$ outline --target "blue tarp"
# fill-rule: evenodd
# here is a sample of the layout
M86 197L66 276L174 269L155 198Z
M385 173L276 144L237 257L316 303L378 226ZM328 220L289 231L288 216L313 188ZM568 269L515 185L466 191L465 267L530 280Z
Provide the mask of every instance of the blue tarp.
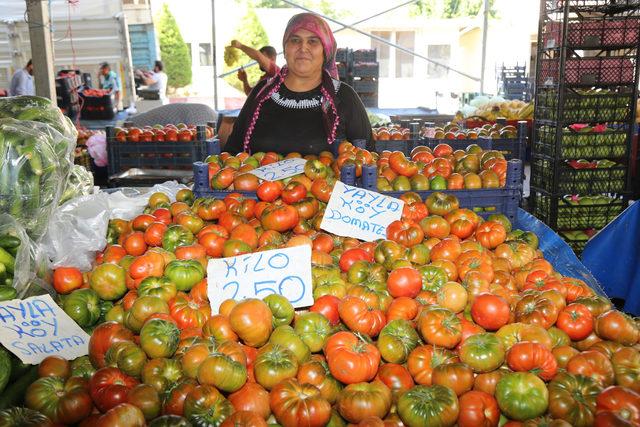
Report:
M614 220L604 228L588 242L582 255L583 262L602 285L607 295L612 298L620 298L625 300L624 311L636 315L640 315L640 202L635 202Z
M513 228L534 232L539 238L539 248L543 251L545 259L549 261L558 272L565 276L581 279L596 291L602 294L605 294L597 279L592 275L590 271L577 257L569 245L554 231L545 224L529 213L519 208L516 221L513 225Z

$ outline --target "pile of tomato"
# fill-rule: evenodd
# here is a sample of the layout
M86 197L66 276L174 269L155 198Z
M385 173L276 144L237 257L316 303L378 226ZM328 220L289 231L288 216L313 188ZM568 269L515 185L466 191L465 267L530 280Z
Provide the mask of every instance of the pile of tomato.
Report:
M492 188L501 188L505 186L507 175L507 162L502 152L493 150L484 150L476 144L471 144L464 150L455 150L448 144L440 144L432 149L426 146L415 147L408 158L402 151L385 151L378 153L353 146L349 141L339 144L337 157L327 151L322 152L316 157L311 155L305 169L305 175L310 179L322 178L333 184L339 178L343 166L354 165L356 177L361 177L363 165L377 165L377 187L379 191L410 191L449 190ZM206 160L208 164L210 185L213 190L256 191L260 184L258 178L248 172L259 167L280 161L285 157L274 152L262 152L251 155L243 152L235 156L223 151L220 155L209 156ZM299 153L291 153L286 158L301 157Z
M196 141L198 136L196 125L188 125L181 123L177 125L170 124L164 125L145 126L141 128L137 127L123 128L117 128L113 131L117 142L189 142ZM210 139L214 137L214 129L207 125L205 128L206 135L206 139Z
M153 193L145 211L130 221L111 220L106 245L89 272L64 267L54 271L54 283L63 310L91 334L88 356L69 361L50 356L39 367L40 378L27 389L20 417L39 420L40 425L121 426L265 426L276 423L282 426L461 426L625 426L640 425L640 325L578 279L560 275L542 255L535 234L514 229L506 217L497 213L484 220L471 210L460 208L456 197L436 192L423 201L416 193L405 193L403 217L389 226L386 239L370 243L328 234L318 227L332 187L311 159L305 174L279 182L258 184L256 201L232 193L223 199L195 199L190 190L181 190L173 203L165 194ZM301 244L311 246L314 306L297 312L283 296L274 293L262 299L225 300L216 314L208 305L206 260ZM0 425L8 416L0 412Z

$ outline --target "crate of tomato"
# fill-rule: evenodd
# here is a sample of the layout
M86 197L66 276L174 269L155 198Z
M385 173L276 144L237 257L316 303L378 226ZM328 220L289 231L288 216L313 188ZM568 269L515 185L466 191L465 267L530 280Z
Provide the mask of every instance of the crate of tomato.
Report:
M120 174L134 168L149 170L177 170L190 171L193 163L213 154L218 154L220 150L220 144L218 139L214 138L214 131L212 127L201 125L197 126L180 124L176 125L162 125L148 126L141 128L129 126L123 128L107 127L108 172L110 177Z
M88 120L110 120L114 118L117 112L117 106L115 102L115 95L111 90L99 89L85 89L79 93L81 104L81 118Z

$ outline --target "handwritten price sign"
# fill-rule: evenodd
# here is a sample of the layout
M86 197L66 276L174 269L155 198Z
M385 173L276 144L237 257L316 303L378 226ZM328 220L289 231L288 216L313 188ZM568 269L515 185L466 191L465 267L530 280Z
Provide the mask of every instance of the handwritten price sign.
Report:
M401 218L404 202L398 199L356 187L349 186L341 182L336 182L334 189L326 209L321 225L322 229L335 234L346 237L353 237L361 240L372 241L385 238L387 226L392 222Z
M299 158L290 158L292 159L287 159L251 170L249 173L253 174L262 180L271 181L275 181L279 180L304 173L304 166L307 160Z
M57 355L69 360L88 354L88 347L89 337L53 300L50 295L32 297L22 300L17 299L8 301L0 302L0 342L26 364L38 364L49 355Z
M215 314L224 300L229 299L240 300L250 298L257 298L261 299L271 294L279 294L287 298L295 308L313 305L311 267L311 248L307 246L300 246L266 251L226 258L210 260L208 266L208 294L211 307Z

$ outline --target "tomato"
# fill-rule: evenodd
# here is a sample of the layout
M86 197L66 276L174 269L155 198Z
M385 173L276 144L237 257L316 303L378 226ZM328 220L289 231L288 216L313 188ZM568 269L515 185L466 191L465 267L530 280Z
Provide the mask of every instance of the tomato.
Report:
M582 427L592 426L594 422L594 416L596 405L596 398L603 388L593 379L580 375L574 375L565 372L561 372L548 384L549 396L549 414L557 419L561 419L568 422L573 426Z
M454 238L446 238L441 241L434 246L431 250L430 256L432 261L440 260L444 260L455 261L460 255L462 251L458 238L452 237Z
M119 369L125 374L135 378L140 378L143 368L147 361L147 357L143 350L137 345L130 341L120 341L113 344L107 351L105 355L105 362L106 366L115 367Z
M162 254L150 250L146 254L136 258L133 261L130 265L128 271L131 278L135 280L144 279L148 277L160 277L163 275L165 262Z
M608 358L598 351L592 350L587 350L572 357L567 364L566 370L572 374L588 376L594 379L604 386L612 385L614 381L614 375L613 366Z
M420 337L409 321L402 319L396 319L388 323L381 331L377 342L377 346L383 359L388 362L393 363L404 363L407 359L409 355L416 347L420 341Z
M544 382L534 374L526 372L518 372L516 373L507 373L498 382L496 388L496 397L499 407L503 414L512 419L520 421L531 419L544 414L547 409L549 401L548 391Z
M97 293L91 289L77 289L63 299L62 307L66 314L74 320L80 327L88 327L95 324L101 316L100 305L100 300Z
M296 356L291 350L279 345L269 343L260 349L253 365L256 382L268 390L273 389L277 384L286 379L295 377L299 366Z
M93 403L88 390L87 380L77 377L66 380L59 377L43 377L32 383L27 389L24 397L26 407L39 411L56 423L71 424L77 423L90 415L93 409Z
M192 287L203 279L205 275L205 270L201 263L195 260L190 259L188 260L175 260L168 263L165 268L163 275L176 285L177 291L189 291Z
M293 229L300 219L298 212L293 206L284 204L282 205L275 205L275 204L265 208L265 209L260 216L260 220L263 227L267 230L274 230L280 232L284 232Z
M596 413L594 420L594 427L609 427L613 426L618 427L634 427L635 425L630 422L617 413L610 411L603 411Z
M422 311L418 318L417 324L417 328L422 338L430 344L441 346L447 348L454 348L460 342L462 335L462 327L460 321L453 312L447 309L435 306L434 308L426 309Z
M390 322L397 319L412 320L417 316L419 307L419 303L414 299L406 297L400 297L394 299L389 306L386 313L387 321Z
M76 268L72 267L60 267L55 269L53 275L53 286L57 293L62 294L67 294L81 287L83 283L82 273Z
M530 342L519 342L512 346L507 353L506 361L510 369L517 372L528 371L532 371L538 375L542 379L547 381L552 379L556 375L558 367L557 362L550 350L541 344Z
M350 384L341 392L337 402L337 408L341 416L348 421L352 423L358 423L370 416L376 416L382 418L386 416L390 409L392 401L392 395L391 391L385 384L380 381L374 381L370 383L364 383Z
M640 393L640 352L633 348L626 347L620 349L613 354L611 359L614 369L616 384L633 390Z
M180 362L175 359L161 358L157 358L148 361L145 365L142 372L142 381L146 384L151 386L159 393L164 395L175 384L183 379L183 371L182 373Z
M319 352L323 347L328 336L332 333L332 329L328 320L322 314L311 312L309 313L304 313L297 316L294 325L294 331L310 349L312 353Z
M340 318L343 322L350 330L370 336L377 336L386 323L384 312L380 310L371 310L365 301L359 297L348 296L340 302L338 307Z
M211 315L210 305L206 302L199 302L195 301L185 294L179 293L169 302L169 309L171 317L176 321L178 327L182 330L190 328L194 328L201 329L207 321Z
M399 396L397 404L397 411L404 424L408 427L431 426L452 426L455 424L459 414L459 404L458 399L453 391L446 387L438 385L427 386L423 385L418 385L407 391Z
M140 332L140 345L145 352L150 358L167 357L171 357L177 349L180 332L175 324L165 320L157 319L151 319L145 323Z
M457 396L459 396L472 389L474 381L474 377L473 370L463 363L449 363L447 364L440 364L433 369L432 376L432 383L435 385L442 385L454 391Z
M162 239L167 228L167 224L160 222L153 222L145 230L143 235L145 243L150 246L157 247L162 245Z
M441 289L442 286L447 283L448 279L447 272L442 268L431 265L421 266L418 269L421 275L422 279L422 289L435 292Z
M415 162L413 162L406 158L403 152L399 151L395 151L390 155L389 160L389 165L393 171L402 176L410 177L414 175L418 172L418 168Z
M259 347L266 343L272 331L272 314L270 309L263 301L256 299L247 299L238 303L231 311L229 315L229 321L234 332L243 340L246 345L253 347Z
M89 390L94 403L101 412L105 412L121 403L126 402L128 391L139 383L136 379L125 374L117 368L107 367L100 369L94 374L89 382Z
M316 312L322 315L328 319L332 326L334 326L338 324L340 320L338 308L339 302L340 304L340 299L332 295L324 295L319 298L315 299L314 303L309 309L310 312Z
M438 192L433 192L425 199L425 203L427 206L429 212L433 215L438 215L443 216L454 210L459 208L459 203L456 197L452 195L444 193Z
M171 252L175 251L176 247L190 245L194 242L195 238L193 234L190 230L183 226L178 224L176 224L168 227L163 236L162 241L162 248L166 250Z
M143 413L146 420L151 420L155 418L159 415L161 408L160 398L157 391L151 386L144 384L139 384L130 390L127 396L127 402L139 408Z
M250 411L236 411L224 420L224 422L219 426L224 427L267 427L268 425L264 419L258 414L254 412Z
M129 255L135 256L139 256L145 253L147 246L144 237L144 232L137 231L130 234L124 239L123 246L126 251Z
M96 368L101 368L105 366L105 354L110 347L117 342L122 341L133 341L134 337L132 332L122 326L122 324L115 322L106 322L99 325L92 333L89 343L89 357L93 366Z
M424 237L424 233L421 227L415 222L408 220L398 220L392 222L387 226L386 235L387 239L397 242L406 247L411 247L421 243Z
M311 353L309 348L299 336L297 335L292 327L288 325L281 325L274 330L269 339L270 343L284 347L290 350L294 355L299 363L300 364L307 362L311 358Z
M610 310L597 316L595 327L596 334L601 338L617 342L627 346L635 345L640 338L640 329L629 316L617 310Z
M490 372L498 368L503 364L505 357L505 350L501 341L494 334L486 333L480 333L469 337L461 344L459 351L460 360L470 366L474 372L479 373Z
M555 305L553 301L535 292L523 294L515 306L515 310L516 321L531 324L538 325L546 329L550 327L556 322L559 312L559 308Z
M476 239L484 248L493 249L505 241L507 232L501 223L492 221L486 221L478 226L475 233Z
M350 248L352 249L345 250L340 257L339 265L342 271L348 271L355 262L364 260L369 262L373 261L372 257L368 252L363 249L359 248Z
M126 270L116 264L106 263L95 267L91 274L89 282L90 286L98 295L101 299L113 301L122 297L127 291L126 282Z
M471 308L471 314L474 321L484 328L490 331L496 331L509 322L511 312L508 302L501 297L487 293L478 295L473 301Z
M324 350L331 374L340 381L346 384L352 384L365 381L369 381L374 378L377 372L380 361L380 352L374 345L363 342L355 335L349 332L343 332L334 333L327 341Z
M318 427L325 426L331 417L331 405L326 399L322 397L319 389L313 385L309 384L300 384L295 378L291 378L277 384L270 393L269 401L271 409L277 421L284 427L292 427L302 425L313 427Z
M497 427L500 419L500 411L497 402L493 396L485 392L473 390L464 394L459 398L460 414L458 420L458 427Z
M381 366L375 378L385 384L391 391L395 399L401 393L412 388L415 384L411 375L407 369L402 365L391 363L386 363Z
M40 412L22 407L11 407L0 411L0 424L8 426L41 427L53 427L54 423L46 416Z
M150 296L158 297L167 302L171 300L176 296L177 292L175 284L165 277L147 277L140 282L137 291L139 297Z
M233 405L218 391L213 386L207 385L199 385L189 392L184 403L184 416L195 426L219 426L228 417L234 412Z
M215 353L203 360L199 367L197 377L199 383L205 385L212 385L222 392L231 393L237 391L244 385L247 380L247 373L246 366L227 355L222 353Z
M624 387L616 386L611 386L602 391L596 398L596 412L610 411L615 413L623 419L628 421L635 425L640 424L640 394Z
M266 419L270 416L271 412L269 401L270 394L259 384L252 382L247 382L242 388L227 397L234 407L236 411L251 411Z
M404 267L402 268L397 268L390 273L387 279L387 285L389 293L395 298L400 297L404 297L415 298L422 289L422 278L420 272L414 268L410 267Z
M284 203L288 204L292 204L300 201L306 197L307 193L307 189L303 184L292 181L286 185L282 191L281 198Z
M339 394L342 389L342 385L331 375L328 365L322 356L314 355L310 361L301 365L296 376L299 382L303 384L311 384L315 386L319 389L322 396L332 404L335 403Z
M574 303L566 307L559 315L556 323L557 327L566 332L571 340L578 341L585 339L593 330L593 324L594 320L592 314L586 306Z
M104 414L98 418L94 425L97 427L144 427L146 424L143 412L137 406L127 403L122 403L110 409Z

